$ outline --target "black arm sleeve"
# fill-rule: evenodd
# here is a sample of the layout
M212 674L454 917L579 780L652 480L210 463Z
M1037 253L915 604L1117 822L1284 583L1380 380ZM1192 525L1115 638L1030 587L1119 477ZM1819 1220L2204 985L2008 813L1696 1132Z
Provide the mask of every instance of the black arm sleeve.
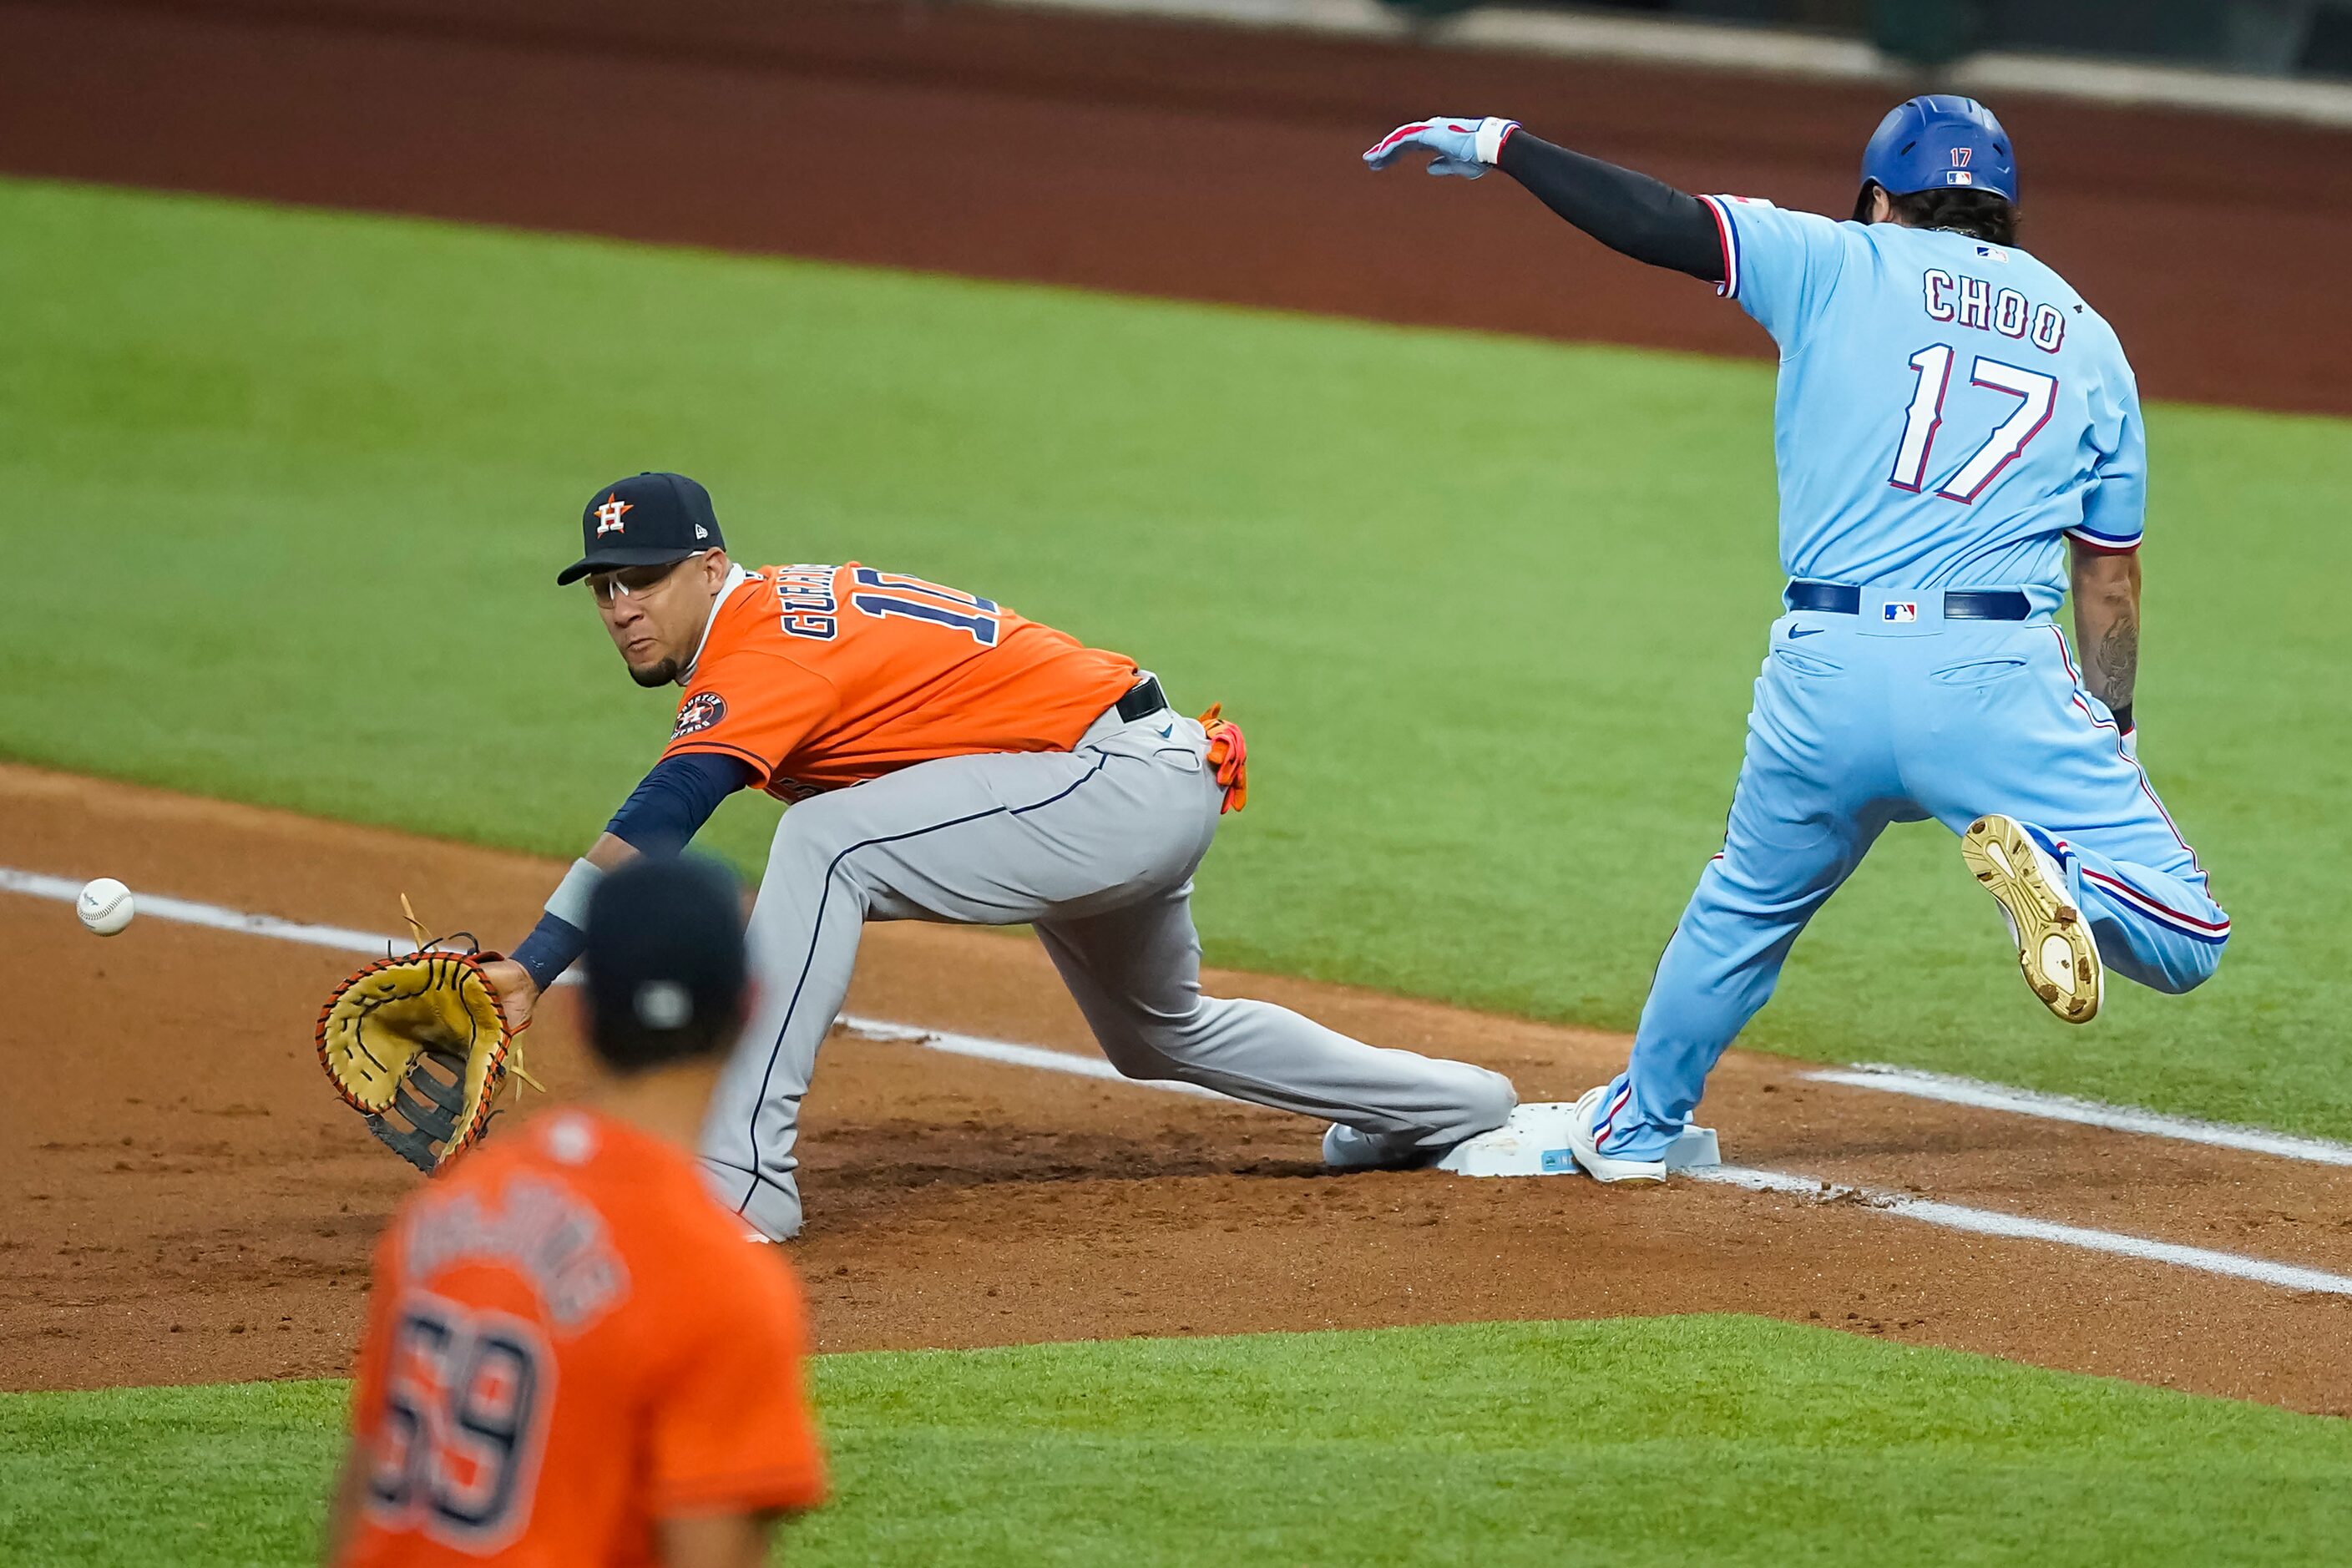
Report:
M1643 174L1547 142L1520 129L1511 132L1501 147L1497 165L1516 178L1560 217L1612 248L1645 263L1682 271L1709 282L1720 282L1725 275L1723 252L1715 217L1697 198Z
M685 752L664 759L654 767L612 818L605 831L648 857L678 854L727 796L752 782L756 770L737 757L711 752Z

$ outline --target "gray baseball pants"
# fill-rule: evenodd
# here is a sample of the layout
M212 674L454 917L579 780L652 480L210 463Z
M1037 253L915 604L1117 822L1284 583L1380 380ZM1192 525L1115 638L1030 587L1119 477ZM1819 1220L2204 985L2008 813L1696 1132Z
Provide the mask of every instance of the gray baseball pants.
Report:
M932 761L793 805L782 819L747 932L757 1009L722 1074L705 1127L701 1152L713 1191L769 1237L791 1237L803 1224L796 1182L796 1123L819 1048L845 999L865 921L911 919L980 924L1034 923L1108 1058L1128 1078L1189 1081L1253 1102L1381 1132L1412 1132L1433 1151L1502 1124L1516 1102L1510 1081L1482 1068L1365 1045L1270 1003L1202 996L1198 938L1190 913L1191 879L1217 829L1222 795L1206 763L1202 726L1165 710L1129 722L1108 711L1069 752L976 754Z

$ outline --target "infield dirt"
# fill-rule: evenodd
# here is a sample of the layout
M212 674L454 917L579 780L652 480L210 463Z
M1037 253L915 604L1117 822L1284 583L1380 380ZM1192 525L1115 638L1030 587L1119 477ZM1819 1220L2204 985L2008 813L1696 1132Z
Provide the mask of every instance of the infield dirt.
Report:
M9 170L1426 322L1758 355L1763 335L1695 283L1601 256L1517 192L1356 170L1360 148L1406 113L1500 109L1675 181L1836 211L1882 90L1432 51L1275 35L836 0L688 0L661 8L548 0L0 0L0 166ZM1423 1173L1332 1178L1315 1164L1317 1127L1268 1111L836 1037L806 1110L810 1234L796 1248L826 1350L1732 1309L2335 1414L2352 1414L2352 1304L2145 1263L1935 1230L1870 1208L1685 1184L1634 1194L1571 1179L1473 1182ZM0 892L0 1056L12 1068L0 1123L0 1388L68 1387L341 1373L357 1330L371 1239L414 1180L329 1093L310 1055L310 1021L349 956L151 920L100 942L58 904ZM2352 135L2022 100L2002 107L2027 153L2030 240L2116 320L2153 395L2352 413L2352 359L2312 350L2352 338L2339 259L2352 246ZM1705 1108L1736 1162L2339 1270L2352 1268L2352 1173L1810 1084L1789 1061L1733 1054ZM502 940L527 927L560 866L38 772L0 766L0 864L360 929L391 929L404 890L432 918ZM872 927L852 1007L864 1015L1086 1052L1084 1029L1034 943L1001 932ZM1568 1099L1614 1069L1622 1040L1297 982L1221 974L1219 985L1289 1003L1377 1042L1459 1055L1511 1072L1528 1099ZM560 1010L527 1038L559 1094L576 1068Z
M1476 1181L1428 1172L1330 1176L1317 1164L1318 1125L1271 1111L835 1035L805 1109L809 1232L795 1248L824 1350L1734 1310L2332 1414L2352 1414L2352 1302L2053 1247L1942 1232L1864 1205L1679 1183L1659 1191L1605 1190L1578 1177ZM63 903L0 891L0 951L11 955L1 1053L16 1070L0 1111L0 1388L47 1388L341 1374L359 1329L369 1245L415 1177L331 1096L310 1044L318 1005L356 956L147 918L111 941L85 934ZM2352 1172L1807 1083L1798 1063L1733 1053L1705 1106L1732 1161L2337 1270L2352 1267ZM141 889L357 930L394 929L404 890L429 918L500 940L529 926L560 865L23 768L0 766L0 864L76 879L111 873ZM1016 933L884 924L869 928L851 1010L866 1016L1090 1053L1083 1026L1034 943ZM1622 1062L1623 1040L1302 982L1220 973L1216 986L1296 1005L1374 1042L1461 1056L1511 1073L1526 1099L1570 1099ZM526 1036L534 1068L559 1096L580 1070L562 1007Z

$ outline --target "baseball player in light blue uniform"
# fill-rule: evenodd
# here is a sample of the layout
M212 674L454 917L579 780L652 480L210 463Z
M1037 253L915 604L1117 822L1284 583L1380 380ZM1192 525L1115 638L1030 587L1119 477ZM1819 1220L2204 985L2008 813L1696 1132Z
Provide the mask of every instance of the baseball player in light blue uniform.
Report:
M1991 113L1966 98L1915 98L1888 115L1866 150L1855 219L1844 222L1731 196L1698 198L1535 139L1500 118L1435 119L1402 126L1365 155L1378 168L1413 146L1436 153L1432 173L1476 175L1502 166L1570 222L1624 253L1712 280L1770 333L1781 349L1775 439L1786 613L1772 625L1723 848L1707 866L1661 961L1625 1071L1580 1100L1570 1137L1580 1165L1601 1181L1657 1181L1718 1057L1771 994L1791 942L1890 823L1936 818L1961 836L1963 863L2000 904L2028 985L2060 1019L2086 1024L2099 1010L2106 970L2166 993L2187 992L2213 973L2230 931L2203 871L2139 765L2132 724L2147 454L2135 378L2113 330L2055 272L2014 245L2016 180L2011 142ZM2079 658L2053 616L2072 590Z

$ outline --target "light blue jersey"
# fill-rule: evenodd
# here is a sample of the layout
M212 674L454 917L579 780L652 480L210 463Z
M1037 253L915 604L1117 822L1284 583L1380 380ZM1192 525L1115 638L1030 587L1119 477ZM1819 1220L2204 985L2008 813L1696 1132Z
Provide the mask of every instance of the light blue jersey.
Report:
M1725 288L1781 345L1776 435L1782 563L1791 577L1851 586L1851 595L1793 595L1769 634L1727 830L1660 961L1625 1071L1588 1100L1594 1173L1660 1163L1684 1130L1719 1056L1771 994L1795 938L1891 825L1933 818L1959 834L1995 813L2022 827L2093 939L2101 969L2167 993L2189 990L2215 973L2231 924L2105 703L2085 689L2053 614L2067 589L2066 536L2108 551L2131 550L2141 538L2146 458L2135 382L2113 331L2058 276L2029 256L1954 233L1843 222L1712 196L1727 263ZM2019 937L2018 962L2056 998L2045 951ZM2010 595L1947 596L1949 589L2024 589L2024 605Z
M1737 197L1706 197L1723 231L1727 293L1772 335L1782 352L1775 415L1782 566L1793 577L1847 584L1898 584L1919 587L2028 587L2040 611L2055 608L2068 584L2061 536L2071 535L2104 550L2129 549L2142 538L2146 451L2136 382L2115 332L2057 274L2028 254L1953 232L1843 222Z

